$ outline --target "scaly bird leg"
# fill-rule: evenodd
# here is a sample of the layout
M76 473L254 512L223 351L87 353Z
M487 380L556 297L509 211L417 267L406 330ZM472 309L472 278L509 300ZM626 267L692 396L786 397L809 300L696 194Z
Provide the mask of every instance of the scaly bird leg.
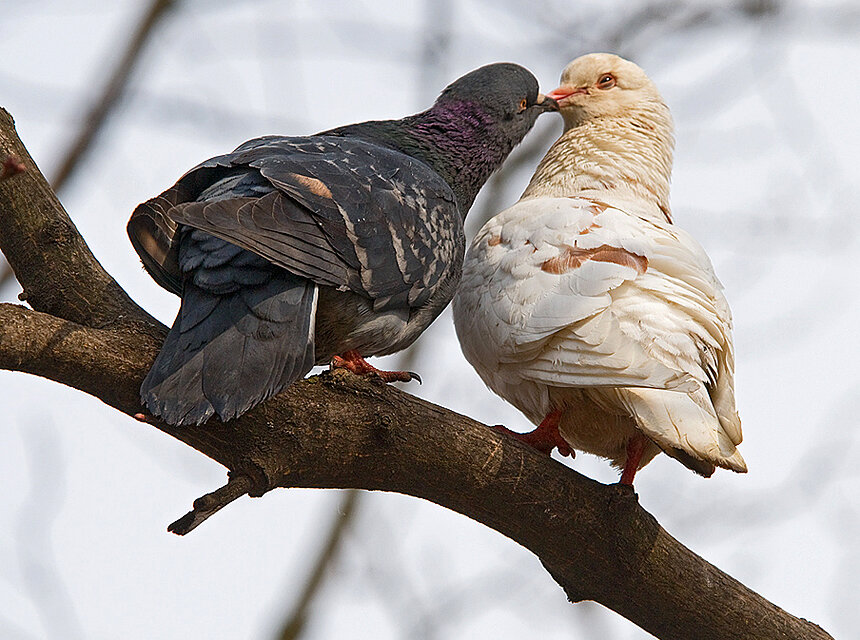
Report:
M350 350L345 352L341 356L336 355L332 358L331 365L331 369L340 368L345 368L358 375L373 375L379 378L385 382L392 382L396 381L405 382L416 380L421 384L421 379L419 375L413 372L403 371L383 371L376 368L371 365L355 350Z
M558 430L558 425L562 414L562 410L554 410L549 413L535 430L525 433L517 433L501 425L497 425L490 427L512 437L547 455L551 455L553 449L557 448L561 455L574 457L574 453L570 446L561 436Z
M648 440L645 436L638 432L628 441L627 448L627 457L619 483L624 485L633 486L634 477L639 467Z

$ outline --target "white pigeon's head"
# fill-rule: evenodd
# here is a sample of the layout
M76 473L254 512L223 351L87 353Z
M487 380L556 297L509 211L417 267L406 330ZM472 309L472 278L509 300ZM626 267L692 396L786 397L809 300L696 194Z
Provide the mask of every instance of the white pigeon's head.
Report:
M669 220L669 190L674 142L671 114L655 86L639 66L616 55L604 53L593 53L577 58L566 66L561 75L561 85L546 96L556 100L565 122L565 131L540 163L523 197L568 195L608 189L631 192L643 202L650 201L655 216Z
M668 110L655 86L639 66L616 55L605 53L594 53L579 57L567 65L561 74L561 85L547 95L557 101L567 129L594 118L625 116L635 109L655 109L661 111Z

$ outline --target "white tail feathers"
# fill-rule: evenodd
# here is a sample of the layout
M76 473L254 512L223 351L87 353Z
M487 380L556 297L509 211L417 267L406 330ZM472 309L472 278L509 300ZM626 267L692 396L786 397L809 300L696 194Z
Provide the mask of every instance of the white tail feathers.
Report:
M702 388L692 393L642 388L618 388L617 393L620 400L635 419L640 430L669 454L675 449L680 449L699 460L741 473L747 472L747 466L730 434L741 433L736 415L725 427L716 414L706 391Z

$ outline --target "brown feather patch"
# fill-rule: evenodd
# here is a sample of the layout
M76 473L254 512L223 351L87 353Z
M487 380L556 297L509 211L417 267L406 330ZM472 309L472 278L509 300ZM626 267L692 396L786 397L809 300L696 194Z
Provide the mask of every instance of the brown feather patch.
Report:
M603 245L596 248L588 249L566 246L560 255L542 262L541 269L545 272L555 274L562 274L578 268L587 261L609 262L623 266L632 268L640 275L644 274L648 267L648 261L646 257L638 255L620 248L607 245Z
M315 178L293 173L291 175L297 182L305 187L314 194L320 197L330 199L332 198L332 194L328 187L321 181Z

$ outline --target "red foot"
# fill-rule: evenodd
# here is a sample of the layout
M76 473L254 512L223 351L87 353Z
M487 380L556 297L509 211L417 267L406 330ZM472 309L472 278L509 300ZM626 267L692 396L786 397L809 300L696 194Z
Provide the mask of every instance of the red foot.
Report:
M551 455L553 449L557 448L561 456L576 456L569 444L562 438L558 430L558 425L562 412L561 410L554 410L549 413L535 430L527 433L517 433L501 425L497 425L490 427L512 437L547 455Z
M373 375L379 378L385 382L408 382L412 380L417 380L421 384L421 379L419 375L415 373L406 371L383 371L376 368L371 365L355 350L350 350L339 356L335 355L332 359L331 368L345 368L358 375Z
M627 450L627 457L620 481L620 484L627 485L632 487L634 478L639 466L647 441L644 435L637 433L628 441Z

